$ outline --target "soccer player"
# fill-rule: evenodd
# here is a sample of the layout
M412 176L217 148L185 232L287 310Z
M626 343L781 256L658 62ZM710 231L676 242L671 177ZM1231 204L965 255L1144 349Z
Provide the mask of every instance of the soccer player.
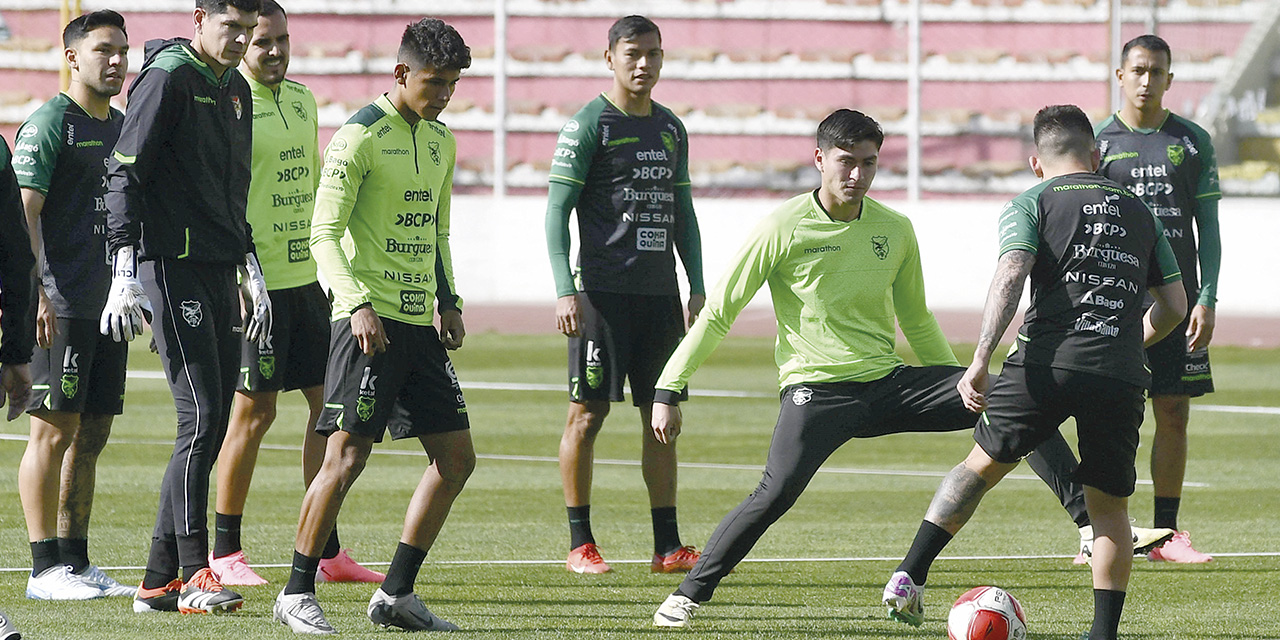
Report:
M274 617L298 633L334 634L318 603L314 588L322 552L349 488L360 475L374 445L389 431L392 439L417 438L430 460L407 507L402 534L385 579L370 600L366 613L375 624L415 631L458 629L430 612L414 592L416 575L475 464L466 403L446 351L461 347L465 335L460 298L455 292L449 236L456 140L438 117L449 102L463 70L471 65L470 51L456 30L440 20L425 18L406 27L399 48L392 89L358 112L336 133L326 150L311 234L312 253L334 295L332 330L325 387L326 404L317 429L329 436L322 466L303 499L290 579L275 601ZM439 332L432 324L438 310Z
M1164 233L1177 258L1191 308L1183 322L1162 341L1146 349L1152 377L1150 394L1156 427L1151 449L1150 469L1154 487L1154 526L1176 530L1186 463L1190 399L1214 391L1208 349L1213 336L1217 285L1221 253L1217 205L1221 197L1215 154L1209 135L1198 125L1165 109L1162 100L1173 79L1170 46L1158 36L1144 35L1127 42L1122 51L1122 67L1115 72L1124 97L1121 109L1099 125L1095 131L1102 158L1100 173L1126 186L1147 204L1164 225ZM1151 560L1190 563L1210 562L1212 557L1193 548L1188 533L1184 531L1148 554Z
M291 48L286 11L274 0L264 0L240 68L253 94L253 162L247 210L266 277L273 314L272 331L262 348L252 341L243 343L240 378L227 431L218 459L214 542L210 566L225 585L259 585L267 582L249 566L241 545L241 520L261 441L275 419L278 391L300 389L311 409L303 439L303 480L309 485L324 457L325 437L313 430L323 405L323 386L328 345L330 301L318 282L309 242L314 196L321 171L315 96L303 85L285 78ZM339 544L336 526L328 538L318 574L323 580L378 582L385 576L358 565Z
M11 163L11 155L7 142L0 137L0 408L8 401L7 419L11 421L20 416L31 398L32 380L29 363L36 344L32 301L34 284L33 273L35 262L27 233L19 187ZM18 640L21 636L16 626L4 612L0 610L0 640Z
M1038 111L1033 126L1036 154L1030 158L1032 169L1043 181L1010 201L999 220L1000 257L985 306L982 327L973 360L956 387L968 408L984 412L974 432L976 444L967 459L953 469L939 487L907 555L885 588L883 597L892 618L918 626L923 622L922 594L932 562L973 513L984 494L1041 442L1059 435L1058 428L1069 416L1076 419L1081 460L1074 476L1084 487L1084 496L1094 529L1092 569L1095 609L1089 640L1115 640L1132 562L1133 546L1127 512L1127 497L1133 493L1136 480L1134 463L1144 408L1143 392L1149 380L1141 348L1167 334L1187 311L1177 263L1157 219L1138 198L1113 181L1096 174L1098 156L1088 118L1074 105L1057 105ZM988 367L995 350L1016 311L1028 275L1031 279L1031 305L1001 374L988 393ZM1144 315L1142 308L1144 288L1152 293L1156 302Z
M250 177L253 108L249 86L236 70L256 23L260 0L197 0L193 16L195 38L147 41L144 66L129 90L128 110L108 167L108 251L112 258L112 281L99 330L117 340L130 340L141 332L142 316L154 304L153 334L174 399L178 422L174 449L162 482L158 511L144 578L132 605L136 612L167 611L210 613L234 611L244 603L240 595L224 588L208 565L207 503L210 469L224 435L238 371L242 338L264 342L270 334L270 303L244 212ZM240 323L236 267L242 268L250 297L243 330Z
M551 167L546 220L547 241L557 290L556 327L568 337L570 402L559 458L571 538L566 568L577 573L604 573L611 569L601 555L591 530L590 507L594 443L613 402L622 402L624 378L630 381L632 401L639 410L642 428L642 473L648 489L654 533L653 572L689 571L699 554L681 543L676 520L677 457L674 444L656 441L648 427L655 382L663 364L683 335L685 327L675 269L675 250L679 251L689 283L689 323L695 318L705 302L700 241L688 174L688 139L682 122L669 110L652 100L651 93L659 78L663 56L659 27L643 16L629 16L616 21L609 30L605 62L614 73L613 86L579 111L561 130ZM569 264L569 214L576 208L581 244L577 279Z
M63 29L64 54L72 75L67 92L56 95L28 118L20 130L13 162L23 200L34 253L40 257L41 277L38 285L37 344L32 360L34 392L28 407L31 434L19 470L19 492L23 503L34 564L26 593L33 599L75 600L109 596L134 596L136 589L123 586L89 562L87 537L94 494L97 459L108 439L114 416L122 413L128 345L98 334L97 325L112 278L106 260L105 161L119 136L123 115L109 103L122 90L128 66L125 21L119 13L106 9L79 16Z
M875 177L883 133L877 122L860 112L842 109L831 114L818 126L814 162L822 177L819 189L790 199L756 226L690 331L661 372L653 406L653 431L660 442L673 443L684 423L678 403L690 377L727 334L731 324L761 286L769 285L778 328L775 358L780 367L781 407L762 479L755 491L720 522L695 567L653 616L656 626L686 627L699 604L709 600L721 580L744 558L762 534L793 505L824 461L848 440L904 432L955 431L972 427L975 415L966 408L954 388L963 372L926 302L921 261L911 221L866 195ZM895 351L895 319L924 367L907 367ZM1058 460L1059 476L1068 475L1073 459Z

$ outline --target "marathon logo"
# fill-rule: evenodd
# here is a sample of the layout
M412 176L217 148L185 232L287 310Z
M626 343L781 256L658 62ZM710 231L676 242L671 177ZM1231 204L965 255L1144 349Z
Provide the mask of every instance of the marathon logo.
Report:
M427 310L427 293L424 291L412 290L402 290L399 294L401 303L400 310L403 314L416 316L426 314Z
M820 254L830 252L837 252L842 250L842 247L838 245L825 245L818 247L808 247L803 249L803 254Z

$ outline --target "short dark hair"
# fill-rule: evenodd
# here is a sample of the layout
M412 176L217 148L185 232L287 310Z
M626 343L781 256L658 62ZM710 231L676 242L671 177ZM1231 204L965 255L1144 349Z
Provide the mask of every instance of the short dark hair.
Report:
M115 11L108 9L102 9L82 15L72 20L64 29L62 36L64 48L70 48L87 36L89 32L102 27L117 27L127 36L124 17Z
M195 0L196 8L201 9L210 14L220 14L227 13L228 7L233 7L243 12L249 12L256 13L261 11L262 7L262 0Z
M1053 105L1042 108L1034 117L1033 136L1038 155L1050 157L1081 156L1091 154L1095 147L1095 138L1092 126L1088 118L1080 108L1074 105Z
M838 147L847 151L862 141L873 141L878 149L883 145L884 134L879 124L872 118L858 111L849 109L839 109L829 115L819 124L816 135L816 142L819 149L825 151Z
M639 36L649 33L656 33L661 43L661 33L659 27L652 21L644 16L636 15L630 15L617 20L610 28L608 32L608 47L611 52L619 40L633 40Z
M454 27L440 20L431 18L424 18L407 26L403 34L398 53L398 61L404 63L411 62L439 69L467 69L471 64L471 56L469 48Z
M1168 62L1172 63L1172 56L1170 47L1166 41L1158 36L1151 34L1146 34L1137 37L1127 42L1122 49L1121 64L1122 68L1127 61L1128 55L1131 49L1136 48L1141 48L1153 52L1163 52Z
M287 19L288 17L287 13L281 5L275 0L261 0L261 8L259 12L259 17L267 17L279 14L283 16Z

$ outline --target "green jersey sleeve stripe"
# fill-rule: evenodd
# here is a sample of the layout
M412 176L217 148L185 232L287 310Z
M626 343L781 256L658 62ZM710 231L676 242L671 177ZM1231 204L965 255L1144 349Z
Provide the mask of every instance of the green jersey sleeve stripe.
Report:
M122 164L131 165L135 163L137 159L137 156L128 156L123 154L118 151L114 151L113 155L116 160Z
M1038 247L1035 245L1023 242L1012 242L1000 248L1000 255L1013 250L1022 250L1027 251L1033 254L1037 253Z
M550 174L549 180L570 183L574 185L585 186L586 182L571 177L554 174Z

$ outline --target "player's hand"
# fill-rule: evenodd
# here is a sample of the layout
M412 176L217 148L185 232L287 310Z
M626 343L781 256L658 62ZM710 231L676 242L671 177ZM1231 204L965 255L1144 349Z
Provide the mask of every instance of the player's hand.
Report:
M957 384L957 389L966 408L976 413L980 413L987 408L987 399L985 395L989 385L989 375L986 363L973 362Z
M7 413L7 420L11 422L24 412L30 399L31 393L32 380L28 364L2 364L0 368L0 384L3 388L0 398L0 407L4 406L6 398L9 404L9 409Z
M53 337L57 335L56 317L46 293L42 287L37 287L39 291L38 307L36 317L36 337L38 345L42 348L50 349Z
M259 348L265 348L270 340L272 325L272 307L266 284L259 261L254 253L247 253L244 268L245 272L242 281L249 298L244 325L244 335L246 340L257 343Z
M371 306L363 306L355 310L351 316L351 331L353 336L357 341L363 353L369 357L386 351L389 343L383 324Z
M135 247L127 246L119 249L113 258L112 269L112 279L107 301L100 318L100 333L105 336L110 336L115 342L129 341L142 333L144 316L149 319L153 310L138 278L136 251Z
M1195 305L1191 312L1186 333L1189 352L1208 347L1212 339L1216 322L1216 313L1214 309L1203 305Z
M556 327L563 335L573 337L578 336L580 331L580 323L581 317L579 307L579 293L558 297L556 307Z
M705 305L706 300L706 296L702 294L691 294L687 305L688 313L688 327L692 326Z
M440 313L440 335L443 346L449 350L456 350L461 347L466 333L461 312L455 309L449 309Z
M678 405L670 405L655 401L652 406L652 428L656 439L663 444L673 444L681 430L682 422L682 414Z

